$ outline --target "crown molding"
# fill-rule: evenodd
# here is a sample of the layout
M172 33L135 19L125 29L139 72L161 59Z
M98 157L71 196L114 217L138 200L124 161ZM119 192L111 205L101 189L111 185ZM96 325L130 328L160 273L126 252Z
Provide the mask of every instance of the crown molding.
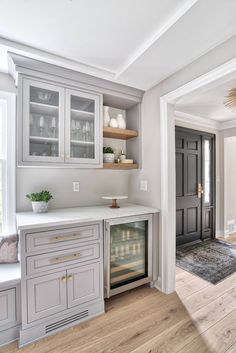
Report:
M176 119L174 119L178 122L191 123L198 126L201 126L218 130L220 130L221 123L216 121L195 115L187 113L180 111L175 111L175 115Z
M164 22L162 26L157 29L157 31L148 38L130 57L126 62L125 64L120 67L120 68L116 73L116 78L118 78L122 74L140 57L156 42L173 26L174 26L176 22L188 12L199 0L187 0L183 6L182 6L172 14L168 20Z
M219 131L236 127L236 118L235 120L225 121L223 122L217 121L199 116L187 113L180 111L175 111L176 122L191 123L195 125L214 129Z
M5 50L34 59L46 62L52 64L60 66L73 70L92 75L109 80L114 81L136 61L140 57L156 42L183 16L200 0L187 0L184 4L172 14L154 34L151 34L147 40L139 46L137 50L133 52L133 53L127 61L115 70L110 70L100 66L92 65L79 61L67 58L62 56L38 49L34 47L0 37L0 47L5 48Z
M116 73L99 67L93 66L77 61L70 59L54 54L26 45L0 37L0 48L12 53L28 57L29 58L38 60L47 63L59 66L72 70L81 72L87 74L96 76L102 78L113 80L115 79Z
M236 126L236 119L234 120L223 122L222 122L220 126L220 130L224 130L232 128L235 128Z

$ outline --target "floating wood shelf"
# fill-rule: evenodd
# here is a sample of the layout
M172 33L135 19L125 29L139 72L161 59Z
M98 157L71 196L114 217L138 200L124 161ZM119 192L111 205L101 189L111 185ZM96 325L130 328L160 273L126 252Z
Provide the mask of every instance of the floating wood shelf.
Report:
M138 132L133 130L123 129L107 127L104 127L103 130L103 137L105 137L117 139L127 140L131 138L136 137L138 136Z
M119 163L104 163L103 166L104 169L110 169L125 170L134 169L138 169L138 164Z

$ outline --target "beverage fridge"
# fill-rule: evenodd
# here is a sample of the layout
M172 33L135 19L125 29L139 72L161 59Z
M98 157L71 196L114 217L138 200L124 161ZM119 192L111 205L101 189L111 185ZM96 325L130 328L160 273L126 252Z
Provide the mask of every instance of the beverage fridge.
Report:
M108 298L111 296L141 285L152 281L152 238L153 234L152 223L152 215L142 215L138 216L112 219L105 222L105 244L104 248L105 270L105 297Z

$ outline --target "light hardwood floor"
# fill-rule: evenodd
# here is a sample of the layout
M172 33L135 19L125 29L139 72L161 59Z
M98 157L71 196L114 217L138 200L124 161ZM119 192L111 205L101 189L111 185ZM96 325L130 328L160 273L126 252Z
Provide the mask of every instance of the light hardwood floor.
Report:
M236 353L236 272L226 279L215 286L177 267L176 272L177 285L175 293L168 295L161 293L155 289L145 286L114 297L106 302L106 313L92 320L42 340L19 350L16 342L0 349L1 353L87 353L227 353Z
M236 233L233 233L228 236L224 237L220 237L219 239L224 241L229 242L236 245Z

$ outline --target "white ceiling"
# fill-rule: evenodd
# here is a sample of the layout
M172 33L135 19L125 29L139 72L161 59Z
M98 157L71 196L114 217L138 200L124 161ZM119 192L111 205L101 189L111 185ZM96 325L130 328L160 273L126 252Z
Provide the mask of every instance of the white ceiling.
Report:
M187 95L178 100L175 106L175 108L178 112L182 112L194 116L212 120L218 122L228 122L236 119L236 113L225 107L224 104L225 99L228 94L229 90L236 87L236 80L234 77L231 81L224 82L213 88L209 87L205 87L205 88Z
M3 50L7 49L45 61L55 63L84 72L146 90L194 60L236 33L236 0L102 0L0 0L0 45Z

